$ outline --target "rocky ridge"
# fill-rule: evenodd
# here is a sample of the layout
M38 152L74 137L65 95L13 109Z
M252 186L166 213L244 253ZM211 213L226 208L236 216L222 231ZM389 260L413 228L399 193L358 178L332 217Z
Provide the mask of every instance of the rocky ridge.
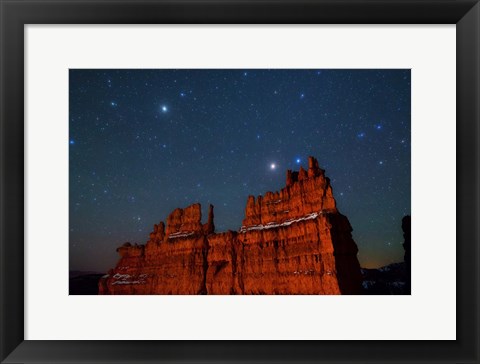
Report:
M314 157L309 157L308 170L287 171L286 186L278 192L268 192L263 196L248 196L244 220L239 230L215 233L213 206L209 206L208 222L202 225L201 204L194 204L183 209L175 209L167 218L166 225L162 222L155 225L145 246L127 243L117 249L120 259L116 267L99 280L99 294L361 294L362 277L357 257L358 249L351 235L352 228L347 218L338 212L329 179Z

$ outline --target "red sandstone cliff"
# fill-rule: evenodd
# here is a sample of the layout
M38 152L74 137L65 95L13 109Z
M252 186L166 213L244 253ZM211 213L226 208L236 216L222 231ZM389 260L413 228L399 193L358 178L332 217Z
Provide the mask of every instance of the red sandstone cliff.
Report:
M357 255L358 249L351 235L352 229L347 218L338 212L330 183L315 158L310 157L308 172L301 168L299 172L287 171L287 185L279 192L268 192L263 196L249 196L242 226L237 232L233 231L214 233L213 208L211 204L207 223L201 224L201 209L198 203L183 209L176 209L168 216L166 227L162 221L155 226L146 245L132 245L127 243L117 249L121 257L116 267L99 281L99 294L358 294L361 290L361 275Z

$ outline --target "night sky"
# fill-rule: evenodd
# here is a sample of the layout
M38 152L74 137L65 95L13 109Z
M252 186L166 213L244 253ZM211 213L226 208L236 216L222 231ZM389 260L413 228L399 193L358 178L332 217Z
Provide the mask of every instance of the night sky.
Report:
M248 195L258 195L284 188L286 169L307 168L308 155L315 156L330 179L339 210L348 217L353 229L353 236L359 248L359 260L363 267L375 267L403 260L401 220L411 209L411 101L410 70L70 70L69 120L70 232L70 269L105 272L116 264L118 257L115 249L124 242L145 243L155 223L164 220L173 209L201 202L205 222L208 203L215 205L215 231L238 230L241 225Z

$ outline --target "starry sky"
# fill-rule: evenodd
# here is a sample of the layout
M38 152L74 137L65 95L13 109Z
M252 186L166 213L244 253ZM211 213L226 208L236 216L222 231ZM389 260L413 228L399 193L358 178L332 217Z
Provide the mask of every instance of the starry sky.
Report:
M126 241L145 244L155 222L164 221L173 209L201 202L205 222L209 203L214 204L216 231L238 230L241 225L248 195L258 195L284 188L286 169L307 168L308 155L315 156L330 179L339 210L349 218L359 250L358 258L363 267L376 267L403 260L401 220L411 210L411 70L338 70L332 69L270 70L266 69L156 70L99 70L71 69L69 75L69 220L70 237L69 246L70 270L105 272L116 264L118 257L115 249Z

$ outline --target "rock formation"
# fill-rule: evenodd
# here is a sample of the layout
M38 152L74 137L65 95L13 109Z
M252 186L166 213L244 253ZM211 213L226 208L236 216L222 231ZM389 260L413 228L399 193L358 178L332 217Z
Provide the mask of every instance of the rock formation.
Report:
M351 235L352 228L347 218L338 212L329 180L315 158L309 156L309 167L307 172L302 168L297 172L287 171L286 187L279 192L268 192L263 196L249 196L242 226L238 231L214 233L213 208L210 204L207 224L201 224L201 204L195 204L183 209L176 209L168 216L166 225L162 222L155 226L146 245L133 245L127 243L117 249L121 257L116 267L99 281L99 294L357 294L361 292L361 274L357 256L358 249Z
M406 294L411 294L411 217L412 216L408 215L403 217L402 222L402 227L404 239L404 243L403 245L405 252L404 256L404 260L406 267Z

